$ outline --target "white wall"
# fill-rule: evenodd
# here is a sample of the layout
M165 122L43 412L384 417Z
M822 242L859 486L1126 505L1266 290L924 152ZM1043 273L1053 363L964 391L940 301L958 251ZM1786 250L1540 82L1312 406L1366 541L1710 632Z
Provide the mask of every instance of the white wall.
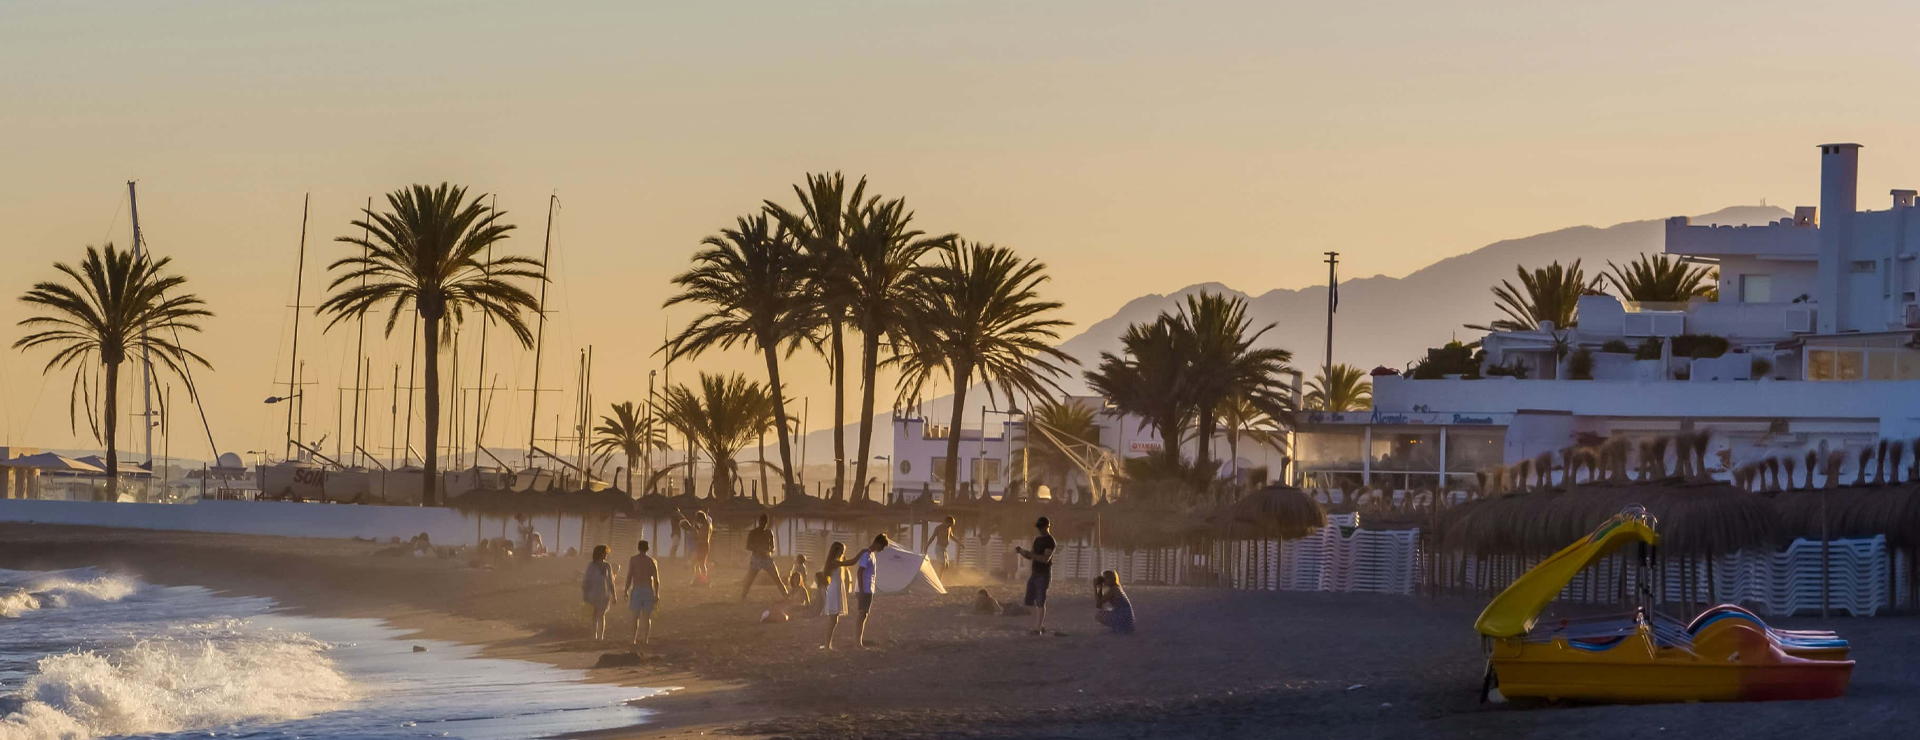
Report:
M369 537L384 541L391 537L409 538L424 531L437 544L474 544L476 536L476 520L450 509L277 502L206 501L189 504L155 504L9 499L0 501L0 521L139 529L345 539L353 537ZM580 529L577 517L568 517L563 525L550 516L535 520L535 525L551 546L556 534L556 524L563 541L558 550L577 545ZM481 530L488 537L500 536L499 518L488 518Z
M1673 382L1516 380L1496 378L1480 380L1414 380L1397 377L1375 378L1375 407L1383 411L1409 411L1416 405L1436 411L1468 413L1508 413L1524 409L1566 411L1581 416L1670 418L1695 417L1812 420L1877 420L1887 436L1898 436L1915 427L1920 415L1920 381L1748 381L1709 383Z

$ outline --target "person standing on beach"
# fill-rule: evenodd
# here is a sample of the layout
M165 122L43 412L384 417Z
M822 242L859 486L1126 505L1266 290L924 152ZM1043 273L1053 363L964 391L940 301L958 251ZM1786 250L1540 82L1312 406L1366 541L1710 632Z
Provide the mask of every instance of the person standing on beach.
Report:
M650 640L652 618L658 604L660 587L657 562L649 554L649 542L640 539L637 546L638 552L630 559L624 589L633 623L633 645L646 645Z
M755 527L748 532L746 538L746 547L750 557L748 572L743 583L740 600L744 603L747 599L751 586L761 572L765 572L781 591L783 598L791 595L774 562L774 556L777 549L775 536L770 527L770 516L762 513L758 518Z
M853 560L843 562L856 568L855 582L857 615L856 620L856 646L862 649L866 647L864 633L870 614L877 581L877 554L885 549L891 542L885 534L877 534L869 547Z
M591 610L592 640L603 640L605 636L605 617L615 591L612 567L607 561L608 549L606 545L597 545L592 553L592 559L585 571L582 583L583 600L588 604Z
M822 587L823 614L828 620L828 628L825 642L821 645L821 649L832 650L834 635L840 618L847 613L846 594L846 585L844 575L844 566L853 562L841 560L845 553L845 543L835 542L830 545L825 557L825 564L821 575L825 581Z
M940 574L945 575L952 565L952 553L953 529L957 520L952 516L947 516L941 524L935 527L922 547L922 551L928 553Z
M1045 608L1051 573L1051 560L1057 545L1050 532L1050 520L1043 516L1036 521L1035 526L1038 533L1030 551L1016 546L1015 553L1031 562L1031 573L1027 582L1024 604L1034 609L1036 616L1034 635L1044 635Z
M691 543L691 568L693 576L690 585L710 585L709 562L713 524L710 516L702 510L697 510L691 518L682 518L681 523L685 528Z

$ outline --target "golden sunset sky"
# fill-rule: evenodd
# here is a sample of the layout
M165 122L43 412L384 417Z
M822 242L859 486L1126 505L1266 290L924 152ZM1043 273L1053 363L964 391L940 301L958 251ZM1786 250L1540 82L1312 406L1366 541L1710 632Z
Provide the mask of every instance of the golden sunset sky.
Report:
M538 257L548 193L558 193L546 385L571 389L576 352L594 344L596 404L643 397L663 328L690 315L659 307L698 241L817 170L868 176L875 192L906 196L925 228L1012 247L1048 263L1067 318L1085 326L1135 297L1213 280L1252 294L1322 281L1321 251L1341 250L1345 276L1398 275L1490 242L1578 224L1605 225L1761 201L1788 207L1817 201L1817 143L1863 142L1862 206L1883 208L1886 188L1920 185L1919 99L1911 37L1920 9L1908 3L960 2L11 2L0 4L0 293L13 297L91 244L128 242L125 181L140 181L140 216L150 242L219 314L193 343L215 365L199 377L220 450L281 449L284 407L261 404L287 375L303 194L311 193L305 303L318 304L350 219L365 199L413 182L451 181L494 194L519 229L506 248ZM42 376L43 352L0 359L5 444L91 448L69 429L66 375ZM353 332L321 334L310 316L301 329L309 378L308 440L332 428L337 386L352 385ZM498 396L486 441L504 448L525 443L528 393ZM789 365L792 393L810 399L810 428L823 429L828 400L822 364L802 356ZM510 349L502 332L489 344L488 373L509 389L531 387L531 353ZM368 331L375 386L387 389L408 344ZM208 458L197 420L183 409L173 423L174 455ZM764 374L753 356L714 356L692 367ZM571 402L555 393L542 400L541 436ZM379 391L372 443L386 445L388 390ZM462 384L473 385L477 340L461 346ZM12 326L24 307L0 302L0 324Z

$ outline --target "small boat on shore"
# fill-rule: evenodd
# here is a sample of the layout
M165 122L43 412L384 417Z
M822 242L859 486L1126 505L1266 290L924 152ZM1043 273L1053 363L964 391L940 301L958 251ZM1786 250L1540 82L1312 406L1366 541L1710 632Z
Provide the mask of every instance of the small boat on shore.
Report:
M1847 642L1830 632L1774 630L1750 611L1731 605L1713 607L1687 623L1640 605L1631 614L1538 624L1540 614L1581 570L1630 543L1639 549L1640 583L1646 585L1658 539L1656 518L1634 505L1522 575L1491 602L1476 622L1489 661L1483 693L1497 688L1502 696L1609 702L1745 701L1834 698L1845 693L1853 666Z

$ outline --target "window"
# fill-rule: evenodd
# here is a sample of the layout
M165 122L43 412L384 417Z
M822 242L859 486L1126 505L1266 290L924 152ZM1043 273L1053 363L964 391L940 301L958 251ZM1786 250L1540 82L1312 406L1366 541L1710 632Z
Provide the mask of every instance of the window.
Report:
M1835 380L1835 350L1809 348L1806 354L1806 369L1804 376L1807 380L1814 381Z
M1746 303L1772 303L1772 286L1771 275L1760 274L1740 275L1740 301Z
M1851 262L1851 272L1857 274L1871 274L1877 272L1877 262L1874 260L1856 260Z
M999 479L1002 461L997 459L989 459L977 458L972 461L971 472L973 481L995 481Z
M1439 468L1440 428L1401 431L1375 428L1372 435L1372 471L1408 471L1437 472Z
M1857 381L1863 378L1864 353L1859 350L1844 350L1835 352L1836 368L1835 379L1843 381Z
M947 469L947 458L943 457L932 457L929 474L932 481L936 483L944 483Z
M1463 471L1468 479L1472 479L1472 472L1501 464L1504 460L1504 430L1490 429L1476 429L1452 427L1447 430L1447 453L1446 468L1451 474Z

